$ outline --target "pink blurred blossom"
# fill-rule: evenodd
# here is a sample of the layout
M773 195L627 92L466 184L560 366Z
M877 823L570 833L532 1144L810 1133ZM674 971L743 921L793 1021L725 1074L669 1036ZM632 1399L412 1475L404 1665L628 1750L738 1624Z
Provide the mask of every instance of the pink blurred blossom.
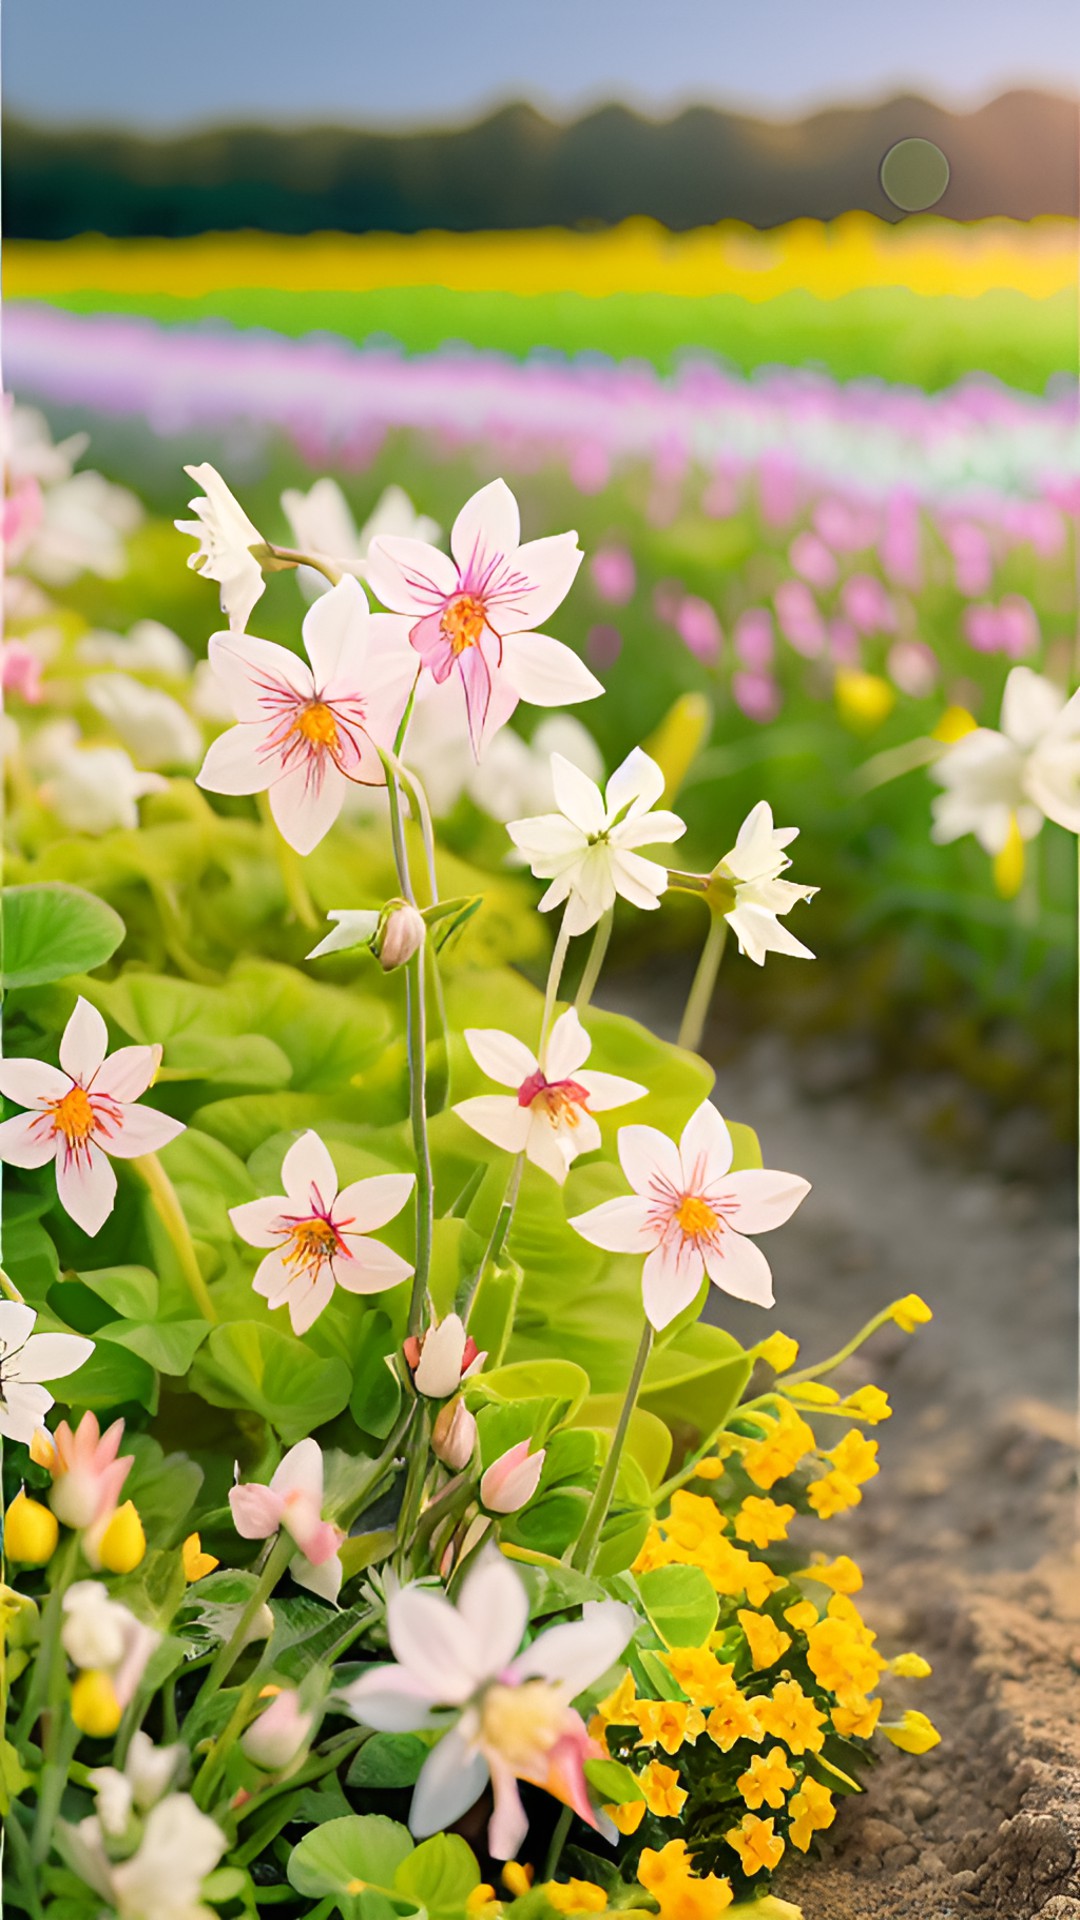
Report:
M698 596L687 596L682 602L676 614L674 624L684 643L695 656L705 662L712 662L718 659L722 647L723 635L715 610L708 602Z
M921 589L923 578L921 525L918 503L909 493L898 489L891 494L887 503L885 525L879 548L881 564L892 585L915 591Z
M38 480L31 474L17 480L12 490L3 497L0 513L0 533L7 567L16 565L25 553L42 522L44 511L44 497Z
M731 684L732 696L738 706L747 717L759 723L771 722L780 711L781 699L779 687L771 675L763 672L748 671L739 669L733 674Z
M991 545L985 530L973 521L961 520L945 525L944 536L953 558L955 583L958 591L967 596L984 594L991 584L993 572L993 559Z
M870 548L877 536L880 516L872 509L835 496L828 496L818 503L813 514L813 525L818 535L835 553L856 553Z
M828 649L830 658L838 668L858 668L861 655L859 635L854 625L846 619L838 617L828 621Z
M813 586L822 589L828 589L834 585L838 576L838 566L834 555L817 534L804 530L796 536L789 549L789 559L794 570Z
M913 698L924 698L932 691L937 682L939 670L937 659L931 648L920 641L902 640L894 644L888 653L887 668L889 676L899 691Z
M596 624L589 629L586 639L586 655L592 666L602 671L614 665L620 657L623 645L622 633L615 626L607 624Z
M13 693L28 704L39 704L42 698L41 681L41 662L29 646L17 639L0 645L0 684L5 695Z
M734 629L733 644L736 657L747 667L761 671L771 665L775 650L772 615L767 608L750 608L739 616Z
M678 611L684 597L684 589L681 581L670 579L658 581L653 591L653 608L657 618L667 624L674 625L678 615Z
M845 616L860 633L867 635L895 630L897 622L896 609L878 576L867 573L858 573L849 577L843 584L840 595L841 605Z
M594 587L600 597L615 606L625 605L633 596L636 585L636 571L633 558L625 546L609 545L599 548L593 555L590 562L590 573Z
M774 606L781 631L792 646L806 657L817 657L824 649L826 633L824 621L815 599L808 586L802 580L786 580L778 586L774 595Z
M574 447L570 455L569 464L570 479L580 493L591 496L602 492L609 482L611 474L611 461L608 453L599 441L583 441Z

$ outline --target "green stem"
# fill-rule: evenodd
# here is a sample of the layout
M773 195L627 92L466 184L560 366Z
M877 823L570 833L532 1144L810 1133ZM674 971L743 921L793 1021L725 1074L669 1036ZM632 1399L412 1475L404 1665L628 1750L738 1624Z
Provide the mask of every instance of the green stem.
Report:
M439 898L436 867L434 828L426 793L418 777L396 760L397 770L412 802L420 829L425 852L431 905L437 905Z
M607 952L613 927L614 909L609 909L597 923L589 953L575 999L575 1008L580 1017L589 1005L596 987Z
M484 1254L470 1285L459 1306L460 1316L467 1325L483 1276L490 1266L498 1261L507 1241L521 1185L525 1157L523 1153L517 1155L513 1161L505 1192Z
M20 1304L24 1302L24 1297L4 1269L0 1266L0 1293L8 1299Z
M419 666L395 737L393 748L393 756L396 760L403 752L409 727L414 709L417 690L422 669Z
M152 1153L132 1159L131 1165L142 1178L149 1192L154 1210L173 1248L184 1279L202 1316L211 1323L216 1323L219 1318L200 1268L189 1228L174 1187L157 1154Z
M336 1768L371 1737L370 1730L363 1729L336 1738L330 1751L312 1756L305 1765L285 1779L271 1782L245 1802L236 1815L238 1827L266 1807L271 1801L323 1777ZM237 1854L229 1856L235 1865L247 1865L262 1849L266 1838L260 1838L258 1846L254 1845L254 1835ZM313 1920L309 1914L305 1920Z
M603 1526L607 1517L616 1482L619 1464L631 1418L635 1407L653 1342L653 1327L646 1321L611 1446L595 1490L579 1537L570 1559L570 1566L578 1571L591 1572Z
M568 910L564 914L552 953L546 988L538 1055L542 1059L544 1047L552 1020L569 945L570 935L567 923Z
M785 1375L780 1383L784 1391L793 1386L817 1379L821 1374L833 1371L856 1352L875 1331L892 1321L892 1311L890 1307L876 1315L843 1347L835 1353L812 1367Z
M558 1867L564 1846L570 1830L574 1811L568 1806L564 1806L555 1827L545 1861L542 1878L545 1882L552 1879Z
M423 948L407 962L406 983L410 1117L417 1167L416 1218L416 1257L407 1331L415 1336L421 1331L430 1267L434 1220L434 1186L427 1127L426 1094L426 1020L424 956ZM403 826L398 772L393 756L379 749L386 776L393 849L402 896L412 905L416 905Z
M708 932L687 1000L678 1036L678 1045L696 1052L700 1046L727 937L727 921L721 915L712 912Z
M249 1631L259 1611L268 1600L296 1550L291 1537L282 1529L278 1534L267 1556L255 1587L229 1639L218 1652L207 1673L198 1697L200 1704L221 1687L247 1642Z
M280 546L274 543L264 542L267 554L284 567L306 566L320 573L333 585L338 584L343 576L342 569L336 565L332 557L315 552L309 552ZM256 550L255 557L259 559L261 554ZM282 570L273 567L271 571Z
M52 1562L55 1578L43 1612L40 1638L14 1739L16 1746L24 1745L36 1720L47 1700L63 1701L66 1661L59 1641L63 1619L63 1597L77 1569L80 1536L72 1532L62 1542Z
M204 1810L208 1808L222 1768L231 1750L244 1728L258 1697L258 1688L250 1683L241 1690L234 1709L221 1733L212 1741L192 1784L190 1791L197 1805Z
M375 1460L359 1494L354 1494L345 1507L329 1516L348 1531L375 1494L383 1477L391 1467L401 1447L419 1403L416 1398L408 1398L380 1454Z
M419 1412L417 1432L415 1433L402 1502L397 1524L398 1544L398 1566L404 1566L410 1544L420 1516L423 1494L430 1463L430 1416L425 1402L418 1402Z

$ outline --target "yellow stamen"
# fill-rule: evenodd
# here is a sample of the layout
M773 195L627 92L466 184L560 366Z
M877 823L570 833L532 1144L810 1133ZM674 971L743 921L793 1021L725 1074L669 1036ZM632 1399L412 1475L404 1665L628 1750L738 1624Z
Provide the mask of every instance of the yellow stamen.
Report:
M674 1213L674 1220L686 1237L693 1238L709 1236L715 1232L719 1223L718 1215L700 1196L685 1193Z
M314 1217L297 1223L290 1229L289 1244L283 1251L282 1257L287 1264L305 1268L316 1269L338 1249L337 1235L329 1221L320 1217Z
M544 1680L532 1680L517 1686L494 1685L487 1689L481 1715L482 1739L514 1767L527 1767L554 1745L566 1727L566 1707L560 1691Z
M86 1091L80 1086L73 1086L63 1098L50 1107L54 1128L64 1134L70 1146L78 1146L84 1143L93 1131L95 1120L92 1104Z
M337 722L332 709L320 702L312 702L300 711L294 723L294 728L312 747L333 751L337 745Z
M485 610L483 601L475 596L466 594L457 598L446 607L440 622L441 631L450 644L454 655L458 655L467 648L478 643L485 624Z

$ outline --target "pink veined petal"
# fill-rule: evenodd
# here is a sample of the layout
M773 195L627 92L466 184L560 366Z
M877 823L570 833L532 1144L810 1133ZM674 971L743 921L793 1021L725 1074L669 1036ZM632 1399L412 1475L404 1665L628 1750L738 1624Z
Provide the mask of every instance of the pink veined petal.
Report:
M532 1113L529 1117L529 1129L525 1145L526 1155L531 1164L546 1173L560 1185L564 1184L574 1157L581 1152L589 1150L588 1145L576 1137L580 1130L553 1126L547 1115Z
M56 1176L59 1202L72 1220L93 1238L113 1210L117 1186L116 1176L106 1156L91 1139L78 1153L71 1153L63 1143L56 1157Z
M59 1333L32 1334L26 1341L15 1362L15 1374L21 1381L35 1383L48 1382L67 1376L74 1372L90 1358L94 1350L94 1342L81 1336Z
M294 1142L285 1155L282 1166L282 1182L291 1205L289 1211L330 1212L338 1191L338 1176L330 1153L317 1133L309 1129Z
M537 1057L516 1037L498 1029L465 1029L464 1037L472 1057L485 1075L499 1084L517 1089L537 1071Z
M409 1829L419 1838L446 1830L473 1805L485 1788L488 1778L488 1766L482 1754L470 1750L456 1729L451 1729L434 1747L425 1762L417 1780L409 1813Z
M95 1093L92 1099L95 1116L94 1142L112 1157L131 1158L158 1151L175 1139L186 1129L184 1123L155 1109L129 1104L102 1103L106 1110L103 1115Z
M297 1276L297 1266L286 1260L280 1251L274 1249L266 1255L257 1268L252 1283L255 1292L268 1300L270 1308L274 1310L286 1302Z
M599 835L604 829L605 815L603 797L597 784L586 774L560 753L556 752L551 755L551 769L555 798L560 811L587 840Z
M376 1240L346 1233L345 1238L349 1251L348 1258L334 1254L330 1263L336 1283L350 1293L371 1294L382 1292L400 1284L414 1272L412 1265L395 1251Z
M545 1076L552 1082L576 1076L591 1052L591 1040L574 1008L570 1008L557 1019L552 1026L545 1051L544 1062Z
M587 1092L590 1111L595 1113L609 1110L632 1102L645 1096L649 1089L625 1077L587 1069L575 1076Z
M495 625L505 634L529 631L540 627L565 599L573 583L584 556L577 544L576 531L541 538L518 547L512 558L512 583L502 595L496 583L493 595Z
M403 536L378 536L371 543L365 568L368 585L382 605L395 613L423 616L440 609L459 588L458 569L447 555L425 542Z
M410 1173L389 1173L368 1177L352 1183L340 1193L333 1209L334 1224L344 1233L366 1234L381 1228L398 1215L407 1203L414 1188L415 1176Z
M265 791L279 775L281 763L279 749L266 745L271 729L264 723L257 725L243 723L229 728L209 745L195 783L206 791L231 795L246 795Z
M229 1217L238 1236L248 1244L255 1247L273 1247L289 1231L281 1215L290 1211L290 1203L285 1195L256 1199L229 1209Z
M337 1552L318 1564L313 1564L302 1555L296 1555L290 1564L290 1573L295 1583L332 1604L336 1604L345 1572Z
M730 1296L764 1307L771 1307L774 1302L771 1271L767 1259L755 1243L730 1228L721 1234L718 1245L706 1247L704 1257L710 1281Z
M46 1063L30 1059L14 1058L0 1061L0 1092L8 1099L25 1108L42 1108L60 1102L71 1089L71 1081L68 1075Z
M534 632L506 634L503 650L503 670L521 698L530 704L545 707L557 707L595 698L604 692L603 685L568 646L550 636Z
M270 808L276 824L289 845L302 854L308 854L319 844L336 821L345 797L347 782L327 755L323 753L319 767L312 766L314 755L301 762L269 788Z
M682 1169L682 1184L686 1191L701 1193L713 1182L727 1174L733 1158L733 1148L729 1131L718 1110L710 1101L706 1099L695 1111L687 1122L680 1137L679 1150Z
M293 1446L285 1455L275 1471L270 1483L271 1490L278 1496L304 1495L316 1509L321 1509L323 1490L323 1456L318 1444L313 1438L305 1438Z
M693 1244L673 1235L654 1249L645 1261L642 1274L642 1289L645 1314L656 1331L661 1331L693 1301L701 1286L705 1272L704 1260Z
M481 1637L444 1597L408 1585L395 1594L388 1609L388 1633L395 1657L425 1689L433 1703L462 1706L489 1672L486 1651Z
M657 1245L658 1231L649 1225L650 1203L635 1195L617 1198L603 1203L581 1215L571 1218L570 1225L586 1240L605 1251L641 1255Z
M602 1602L589 1606L582 1621L559 1625L542 1632L514 1665L515 1678L538 1676L565 1686L572 1700L607 1672L626 1647L634 1627L634 1614L630 1607L618 1602Z
M311 666L315 686L322 694L339 679L355 692L363 674L367 650L368 603L359 581L346 574L335 586L317 598L304 618L302 629L303 641Z
M618 1136L618 1153L623 1170L635 1193L653 1201L665 1196L676 1196L683 1191L682 1165L675 1142L655 1128L639 1124L633 1124L620 1128Z
M475 581L499 556L515 560L520 538L520 518L516 498L501 477L487 484L471 497L459 511L452 528L450 542L452 555L464 580Z
M780 1226L791 1216L810 1190L810 1183L801 1177L768 1169L748 1169L728 1175L723 1184L724 1215L740 1234L756 1234ZM727 1203L732 1199L737 1203L733 1209Z
M286 1495L282 1515L283 1525L307 1560L314 1566L321 1566L336 1555L343 1536L341 1530L321 1518L318 1507L305 1492Z
M486 1651L488 1673L497 1674L510 1665L519 1648L528 1620L528 1594L523 1582L499 1552L487 1550L463 1583L458 1602L458 1610Z
M14 1116L0 1124L0 1162L29 1169L43 1166L56 1155L58 1142L63 1140L55 1129L50 1117L39 1112L31 1112Z
M516 1778L511 1766L500 1757L492 1754L488 1758L494 1795L494 1808L488 1827L489 1850L494 1858L507 1860L516 1856L526 1837L529 1823L522 1804Z
M106 1024L100 1012L80 995L66 1027L59 1046L60 1065L73 1081L82 1086L88 1086L104 1061L108 1043Z
M480 754L481 758L495 735L510 719L519 702L519 694L501 667L493 673L491 693L481 744Z
M150 1085L160 1065L163 1050L160 1046L135 1045L119 1049L105 1060L94 1078L92 1090L95 1095L104 1095L117 1102L126 1103L139 1099Z
M531 1117L529 1109L520 1106L514 1096L476 1096L456 1103L453 1110L462 1121L492 1144L508 1152L516 1154L524 1150L529 1136Z
M468 726L474 754L479 757L492 691L492 675L480 643L467 647L458 657L457 663L464 691Z
M373 1669L341 1690L339 1697L356 1720L376 1731L414 1731L437 1724L428 1694L407 1670L393 1665L385 1665Z
M622 812L630 821L650 810L663 795L665 780L662 768L639 747L634 749L613 773L606 784L605 795L608 816L613 819Z
M314 690L313 678L308 663L284 647L245 633L216 633L210 640L208 654L211 667L227 693L238 720L244 722L264 722L279 717L283 705L311 700Z
M269 1488L252 1482L233 1486L229 1491L229 1501L235 1528L243 1539L263 1539L277 1531L281 1523L282 1499Z
M296 1271L294 1283L289 1289L286 1297L289 1310L292 1331L299 1336L305 1334L315 1322L333 1297L335 1284L333 1270L330 1261L323 1261L314 1274Z

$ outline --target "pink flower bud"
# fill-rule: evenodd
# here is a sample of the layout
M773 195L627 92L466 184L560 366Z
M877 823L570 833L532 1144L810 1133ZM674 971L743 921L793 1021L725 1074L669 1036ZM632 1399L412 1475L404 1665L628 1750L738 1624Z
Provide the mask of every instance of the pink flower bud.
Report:
M264 1771L278 1773L292 1766L303 1752L309 1740L314 1722L314 1714L302 1710L298 1693L292 1689L283 1689L275 1694L268 1705L242 1736L240 1744L245 1756Z
M529 1501L537 1489L545 1457L544 1448L530 1454L528 1440L519 1443L497 1459L483 1474L480 1484L480 1500L491 1513L515 1513Z
M444 1403L435 1421L432 1436L432 1449L441 1462L456 1473L467 1467L472 1458L477 1439L477 1424L475 1418L460 1398Z
M451 1313L420 1338L410 1335L402 1345L405 1358L414 1375L414 1384L418 1393L428 1398L445 1399L456 1393L461 1380L479 1369L487 1355L478 1351L475 1341L467 1333L459 1315Z
M396 905L386 916L378 942L377 949L379 960L385 972L393 970L409 961L423 946L426 935L425 921L415 906L403 901Z

